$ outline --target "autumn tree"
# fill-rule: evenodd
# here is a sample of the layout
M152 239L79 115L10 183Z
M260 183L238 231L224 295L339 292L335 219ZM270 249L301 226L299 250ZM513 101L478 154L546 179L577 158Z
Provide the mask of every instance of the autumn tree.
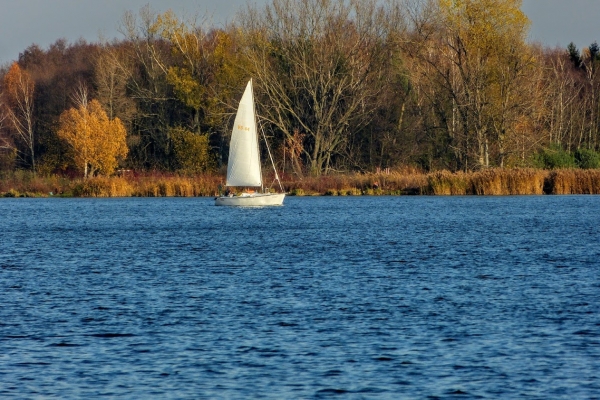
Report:
M8 121L10 122L10 128L13 133L14 141L19 146L16 146L17 154L23 161L28 162L34 172L36 171L35 145L34 126L34 83L29 73L21 68L18 63L14 62L4 77L3 84L3 109Z
M600 142L600 48L595 42L581 52L572 43L565 49L556 49L546 50L543 59L544 64L541 71L544 75L545 103L546 110L543 121L543 127L546 133L542 145L546 150L559 149L573 153L580 149L597 150Z
M232 36L224 30L210 28L206 26L205 20L197 17L186 19L180 19L171 10L157 16L152 29L156 30L171 46L175 63L168 68L167 73L168 82L173 85L176 96L183 104L193 110L192 130L198 132L214 129L219 126L224 114L224 106L229 99L227 94L231 95L231 88L242 82L242 77L235 73L236 66L241 63L236 53Z
M151 30L158 33L171 47L172 63L166 71L167 82L172 86L175 96L181 103L181 110L189 110L190 117L180 121L190 131L200 136L207 136L212 146L218 150L219 162L226 153L223 143L228 142L229 129L228 124L232 111L232 98L238 94L236 88L243 87L246 74L242 72L246 63L238 49L235 32L235 28L223 29L215 29L208 26L205 19L197 16L182 19L177 17L171 10L157 16Z
M547 54L545 58L545 66L547 70L545 82L546 89L545 106L546 110L545 127L549 137L544 142L545 147L552 144L569 147L570 138L577 129L578 121L582 119L580 113L578 101L582 96L583 89L578 76L578 72L574 70L573 66L570 61L570 57L563 51L554 51Z
M199 172L226 161L230 125L241 93L248 78L254 78L258 115L267 135L271 135L277 162L298 174L322 174L343 170L370 170L414 163L425 169L473 170L497 166L535 165L541 155L559 151L575 157L595 154L600 148L600 47L596 42L580 50L573 44L559 50L525 43L528 21L520 9L522 0L271 0L263 7L248 5L235 24L216 29L195 16L179 18L172 12L156 14L147 5L136 15L126 12L121 25L124 40L98 44L60 39L45 49L33 44L22 52L17 63L0 67L0 168L28 167L40 174L63 170L72 162L87 176L113 170L116 160L129 150L127 165L137 169L168 169ZM78 97L74 108L65 112L74 83L90 88L89 96ZM111 140L100 139L101 132L113 131ZM115 143L112 151L100 146L102 142ZM127 130L127 148L119 140ZM110 160L98 154L118 154Z
M61 114L57 135L68 143L71 149L73 162L76 167L84 172L84 177L92 176L97 172L108 174L113 173L118 164L118 159L126 156L128 152L126 141L126 131L119 118L110 119L97 100L88 101L86 90L79 90L77 97L77 108L72 108Z
M576 148L578 149L582 147L595 150L598 142L600 138L598 137L600 126L600 47L597 42L593 42L584 52L585 56L582 59L583 68L585 73L584 85L585 93L584 104L585 102L585 125L578 138Z
M423 85L419 90L423 93L430 93L427 107L436 113L438 126L444 127L462 169L483 168L492 165L491 157L495 156L495 165L503 165L508 149L509 138L514 132L514 127L524 109L518 110L518 106L528 99L523 88L528 78L527 72L534 64L525 42L529 21L520 9L521 0L432 0L422 7L413 19L413 34L405 49L416 60L415 81Z
M60 116L69 102L69 96L77 82L85 82L90 88L94 87L92 80L93 72L93 64L99 46L81 39L69 44L65 39L58 39L47 48L43 49L36 45L31 45L19 54L19 65L23 69L27 70L35 84L34 112L35 130L35 146L36 172L46 174L65 169L68 163L65 158L66 146L56 135L56 128Z

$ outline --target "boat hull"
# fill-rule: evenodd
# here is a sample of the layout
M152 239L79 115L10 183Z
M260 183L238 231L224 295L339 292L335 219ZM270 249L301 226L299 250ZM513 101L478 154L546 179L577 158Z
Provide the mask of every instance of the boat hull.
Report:
M282 206L285 197L285 193L257 193L255 194L227 197L229 196L222 196L215 198L215 206L232 206L251 207L274 206Z

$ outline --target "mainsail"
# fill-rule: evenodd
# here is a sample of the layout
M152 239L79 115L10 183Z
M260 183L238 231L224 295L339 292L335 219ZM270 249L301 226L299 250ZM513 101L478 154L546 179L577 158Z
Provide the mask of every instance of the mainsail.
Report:
M255 187L262 186L260 163L258 145L258 137L255 116L254 103L252 89L252 80L250 80L240 101L232 132L227 173L226 186Z

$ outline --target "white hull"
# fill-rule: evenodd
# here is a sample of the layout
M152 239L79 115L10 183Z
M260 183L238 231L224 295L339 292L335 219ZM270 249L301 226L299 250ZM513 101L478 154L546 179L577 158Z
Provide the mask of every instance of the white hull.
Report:
M229 196L222 196L215 198L215 206L236 206L249 207L272 206L282 206L285 197L285 193L257 193L255 194L227 197Z

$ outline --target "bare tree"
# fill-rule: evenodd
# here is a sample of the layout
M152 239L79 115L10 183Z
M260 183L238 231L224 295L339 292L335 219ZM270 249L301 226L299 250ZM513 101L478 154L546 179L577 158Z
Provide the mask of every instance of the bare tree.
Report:
M583 86L574 67L569 60L567 54L563 51L554 51L548 53L546 58L545 95L545 109L547 110L545 120L546 129L548 133L548 139L545 145L554 144L568 148L570 147L572 138L577 128L579 122L584 120L581 114L581 101L583 90Z
M33 108L34 102L34 83L27 71L22 70L15 61L4 77L4 90L3 94L4 100L4 112L16 139L21 143L25 150L19 150L18 153L23 161L28 161L34 174L36 170L35 155L34 120Z
M118 47L106 45L100 52L95 63L95 81L97 88L97 94L98 100L103 106L106 111L109 118L113 119L118 116L126 125L130 125L135 115L136 111L135 103L131 97L127 94L128 74L123 71L130 68L123 68L126 63Z
M14 145L10 139L7 130L7 124L8 116L6 112L4 104L0 103L0 149L9 150L14 150Z
M340 158L349 137L367 125L380 103L380 95L390 81L393 35L403 26L398 9L389 2L382 5L376 0L275 0L262 10L250 7L240 17L246 54L250 63L249 74L258 80L257 91L266 102L258 106L261 117L282 133L287 141L297 141L298 133L305 135L302 151L312 174L328 173L334 166L334 158Z

